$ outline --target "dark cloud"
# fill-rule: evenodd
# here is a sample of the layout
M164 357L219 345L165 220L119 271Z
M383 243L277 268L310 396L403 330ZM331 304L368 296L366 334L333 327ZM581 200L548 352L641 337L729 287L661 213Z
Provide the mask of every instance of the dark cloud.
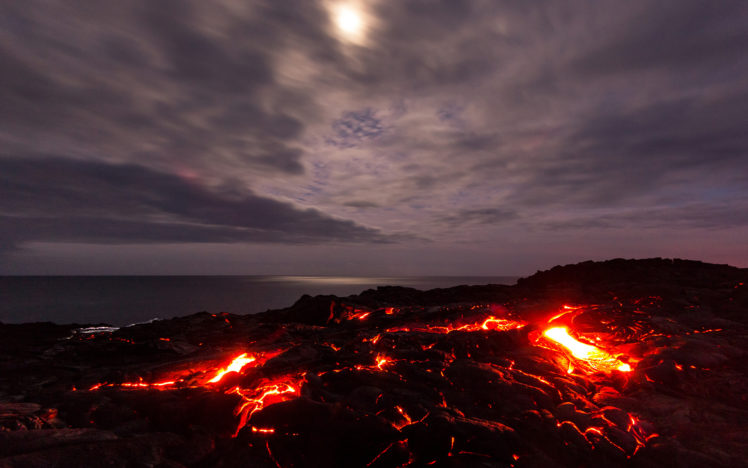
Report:
M246 167L292 174L303 174L301 137L306 124L299 118L309 106L309 98L277 83L273 49L288 38L283 28L268 28L263 17L234 16L225 5L208 6L199 2L132 2L105 9L93 2L72 2L54 5L31 5L23 6L6 4L0 7L0 24L6 33L0 42L0 65L4 71L0 80L0 96L5 104L0 107L0 121L13 131L15 144L10 151L33 152L49 149L33 143L56 141L63 151L93 159L126 162L136 159L158 169L177 164L214 176L224 176L217 168ZM264 35L255 34L262 25ZM204 23L210 18L216 25ZM227 30L215 30L217 24Z
M650 229L654 230L669 229L696 229L719 230L727 228L740 228L748 226L748 199L742 202L728 205L720 203L692 203L680 206L661 208L644 208L621 213L605 214L599 214L595 216L575 217L566 220L547 223L545 227L553 230L622 229Z
M633 8L621 15L626 19L608 31L602 39L602 44L575 60L573 64L580 72L605 74L634 72L645 69L663 69L668 73L680 73L689 68L705 69L719 66L725 62L744 59L748 36L744 23L748 10L746 3L738 0L710 3L699 1L688 0L682 1L648 2L645 8Z
M385 242L393 240L379 232L344 220L334 219L312 209L303 210L286 203L253 194L220 193L175 176L157 172L136 165L113 165L56 158L0 158L0 213L3 219L0 237L6 244L33 241L60 242L64 241L122 243L135 242L309 242L314 243L334 241L353 242Z
M651 236L641 242L658 242L658 234L676 226L685 236L700 229L746 231L742 211L748 192L748 113L748 3L737 0L714 2L684 1L435 1L357 2L365 28L353 38L336 29L331 1L136 1L105 3L88 0L57 2L28 0L0 4L0 184L0 250L32 240L90 242L323 242L327 240L376 242L423 238L438 239L445 250L457 242L522 236L526 232L603 228L607 231L640 227ZM279 199L317 208L310 212Z
M249 48L239 47L226 47L226 42L210 37L196 26L200 24L200 13L196 5L180 1L168 2L148 2L143 16L169 64L169 71L174 79L186 85L219 93L227 93L233 95L252 92L261 86L272 84L274 76L267 55Z
M736 175L748 173L748 137L744 131L748 94L741 94L712 99L700 97L670 101L658 101L633 110L608 110L591 118L565 140L559 154L534 171L527 185L534 188L517 196L534 204L580 204L596 206L608 206L626 201L634 197L672 189L671 184L681 185L677 175L685 176L692 181L691 190L698 191L712 185L715 178L743 190L747 188L744 182L735 179Z
M465 124L461 117L464 110L464 106L454 102L450 102L442 106L437 109L437 115L440 120L447 122L453 122L461 124Z
M524 109L532 109L542 102L551 116L553 107L566 112L551 127L534 137L545 141L531 156L533 164L521 165L518 189L511 194L507 201L534 209L541 207L580 209L638 209L667 200L674 206L682 202L717 197L720 203L737 202L748 188L740 174L748 173L748 140L744 132L748 87L738 77L748 72L748 57L740 52L748 46L748 10L745 3L731 1L715 4L688 1L647 3L627 6L608 5L584 18L584 28L572 22L560 37L570 49L542 66L528 68L527 82L540 85L520 85L512 90L532 90L534 97L521 101ZM497 159L484 163L482 167L506 168L505 160ZM716 185L730 188L717 195ZM731 220L725 218L723 226L732 226Z
M376 208L381 206L376 203L364 200L355 200L349 201L344 203L345 206L364 209L369 208Z
M440 218L437 220L453 227L469 224L483 224L490 225L499 224L518 219L519 215L515 210L507 208L481 208L477 209L464 209Z

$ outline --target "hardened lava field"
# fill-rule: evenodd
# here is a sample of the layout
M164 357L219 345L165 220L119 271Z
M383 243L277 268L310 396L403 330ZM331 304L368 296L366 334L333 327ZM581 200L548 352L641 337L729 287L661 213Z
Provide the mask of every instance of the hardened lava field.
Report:
M515 286L465 286L424 292L388 286L346 298L306 296L287 309L250 316L205 313L119 329L43 324L3 325L0 365L0 466L199 466L318 467L473 466L738 466L748 458L745 358L748 293L746 270L694 262L653 259L580 264L556 268L519 281Z

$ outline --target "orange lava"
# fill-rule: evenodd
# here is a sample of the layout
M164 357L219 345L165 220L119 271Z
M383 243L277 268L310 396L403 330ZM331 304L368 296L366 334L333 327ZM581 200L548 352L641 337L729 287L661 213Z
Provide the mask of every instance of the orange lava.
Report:
M191 375L186 375L176 379L158 382L145 382L141 379L136 382L109 383L105 382L96 384L90 387L88 391L94 391L104 387L113 387L135 389L168 389L185 383ZM246 366L251 363L255 363L259 364L257 356L244 353L234 358L227 366L217 371L212 379L209 380L205 383L215 383L220 382L227 373L234 372L239 372ZM263 357L267 360L278 353L274 353Z
M569 351L574 358L585 363L591 368L597 371L609 372L613 370L617 370L623 372L630 372L631 368L629 364L621 362L615 357L603 350L592 345L580 342L570 335L567 328L563 327L553 327L543 331L543 336L552 341L562 346Z
M275 428L249 426L253 415L271 405L295 399L300 396L305 374L286 375L257 381L254 374L246 374L249 367L257 368L283 351L278 350L271 353L242 353L220 368L206 366L202 369L183 376L168 376L170 380L152 383L140 381L116 384L100 383L92 386L90 390L108 387L155 389L183 388L190 381L195 386L203 386L238 396L240 400L235 410L238 421L234 436L247 426L252 432L269 436L275 433ZM631 366L605 350L591 344L582 342L573 337L567 327L553 326L542 331L538 340L545 339L545 344L536 342L536 345L569 354L568 368L564 370L570 374L579 369L586 372L597 371L608 373L614 371L631 372ZM410 325L387 329L385 333L402 332L414 332L446 334L458 331L464 332L507 331L524 327L525 322L490 316L482 320L464 324L465 319L451 323ZM397 366L389 367L397 360L382 354L371 353L368 358L374 357L373 364L355 366L347 369L388 372L397 372ZM638 445L643 446L650 435L646 434L632 415L628 432L634 435ZM394 406L400 416L393 426L399 430L415 423L402 407ZM550 319L549 323L571 313L576 313L581 307L564 306L562 311ZM371 313L355 310L347 319L367 320ZM239 373L246 372L240 384L238 379L231 382L224 377L231 372ZM362 340L376 346L382 338L382 333ZM372 464L393 447L393 442L369 463ZM599 428L590 427L585 432L603 434ZM337 352L342 348L330 343L323 343ZM384 313L391 316L397 309L387 308ZM432 348L437 342L422 346L424 350ZM537 378L550 386L554 385L541 378ZM704 330L700 333L714 332L720 330ZM443 405L448 406L442 395ZM338 372L344 369L335 369L331 372ZM453 437L450 453L454 447Z
M354 366L353 369L360 371L366 369L371 370L375 370L384 371L385 366L394 362L393 360L381 354L377 354L375 358L375 364L368 366L360 364ZM337 369L332 372L339 372L344 369Z
M519 322L505 319L501 319L494 317L489 317L481 324L480 328L484 330L492 330L505 331L520 328L526 324Z
M252 426L251 429L253 433L261 433L270 434L275 433L275 429L273 428L259 428Z
M383 370L383 367L388 364L393 362L393 361L385 356L379 355L376 358L376 366L379 370Z
M235 358L227 367L219 370L212 379L207 382L211 383L215 383L220 381L227 373L232 372L239 372L248 364L256 361L258 359L254 356L248 356L247 353L243 353Z
M299 397L302 378L282 378L257 387L249 389L236 387L229 392L239 395L243 401L237 408L235 412L240 418L235 434L235 437L239 432L247 423L255 412L262 410L265 406L290 400Z
M143 388L162 387L173 386L176 382L174 381L164 381L166 382L152 383L146 383L142 382L134 383L124 383L120 385L123 387L136 387Z
M439 326L437 325L415 326L396 327L385 330L390 333L397 332L419 332L447 334L457 331L473 332L483 330L506 331L521 328L527 324L523 322L499 318L492 316L481 322L458 325L451 325L453 324Z
M136 382L128 382L115 385L123 388L145 388L162 389L173 386L178 382L174 381L166 381L153 383L149 383L141 381ZM89 391L94 391L100 388L105 387L114 387L115 384L109 383L98 383L89 388Z
M393 425L396 429L401 430L405 427L409 425L413 424L413 422L409 415L399 406L395 406L395 408L402 417L403 421L399 423L393 423Z

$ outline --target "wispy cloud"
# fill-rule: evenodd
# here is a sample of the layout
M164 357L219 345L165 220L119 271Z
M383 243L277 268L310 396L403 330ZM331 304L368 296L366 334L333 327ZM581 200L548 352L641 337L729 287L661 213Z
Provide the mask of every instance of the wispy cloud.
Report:
M516 236L519 229L553 233L597 226L647 228L641 242L656 242L667 229L746 230L734 213L748 198L748 140L744 131L748 101L748 5L745 1L613 2L459 2L383 1L361 2L365 39L353 42L340 39L326 1L219 1L48 2L29 0L0 5L0 124L3 242L15 245L32 240L106 242L334 242L349 240L371 243L439 238L442 251L453 243Z
M137 165L115 165L58 158L24 159L1 158L0 163L0 239L5 246L30 241L42 241L124 243L181 242L260 242L283 243L356 242L378 243L394 241L394 237L349 221L332 218L312 209L300 210L287 203L248 193L239 194L208 188L176 176L158 172Z

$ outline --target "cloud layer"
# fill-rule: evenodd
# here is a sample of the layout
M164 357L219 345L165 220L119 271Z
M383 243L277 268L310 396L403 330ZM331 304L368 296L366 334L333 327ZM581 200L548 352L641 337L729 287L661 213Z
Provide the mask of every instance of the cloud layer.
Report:
M177 176L158 172L135 165L118 165L51 158L38 159L30 158L8 159L0 159L0 242L7 246L24 241L101 242L110 243L195 242L251 242L316 243L328 241L387 242L389 238L375 230L366 228L349 221L334 219L312 209L301 210L289 204L248 193L240 193L209 191L198 185Z
M536 233L538 239L563 232L582 233L590 240L636 231L643 252L652 252L672 231L688 235L695 247L716 231L736 240L748 230L748 139L745 132L748 104L748 3L741 1L550 2L490 1L214 1L47 2L31 0L0 5L0 251L32 243L249 243L338 244L350 242L372 246L392 242L446 253L467 243L486 246ZM354 36L336 27L334 9L341 2L359 12L363 27ZM748 252L735 241L731 246L735 263L748 262ZM568 243L569 256L584 254L585 242ZM530 259L533 244L523 246Z

